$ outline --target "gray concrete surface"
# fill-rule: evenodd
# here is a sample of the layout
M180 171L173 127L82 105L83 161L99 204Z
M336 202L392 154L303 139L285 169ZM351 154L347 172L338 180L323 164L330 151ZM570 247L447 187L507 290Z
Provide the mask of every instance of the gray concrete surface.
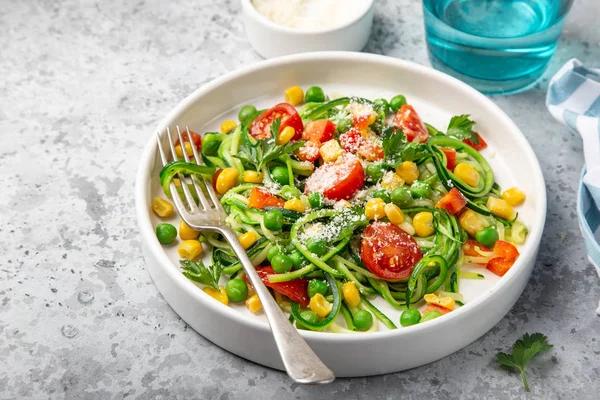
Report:
M581 139L553 120L543 105L548 79L569 57L600 66L600 6L596 0L577 0L556 55L544 79L528 92L509 97L494 97L494 101L516 121L533 145L543 167L549 194L548 218L539 258L529 285L513 310L483 338L439 362L402 373L359 379L341 379L325 387L305 387L294 384L282 373L245 361L211 344L186 326L161 298L144 267L134 213L133 182L140 151L158 120L193 89L226 72L257 62L260 57L248 46L239 17L239 2L196 0L96 1L2 0L0 10L0 398L60 398L75 399L133 398L272 399L304 398L389 399L507 399L597 399L600 386L600 318L595 316L600 290L598 276L586 261L575 213L575 194L582 161ZM427 63L419 0L377 0L374 31L366 51ZM533 391L526 395L517 375L498 369L493 362L495 352L506 349L525 331L546 333L556 348L533 362L527 374Z

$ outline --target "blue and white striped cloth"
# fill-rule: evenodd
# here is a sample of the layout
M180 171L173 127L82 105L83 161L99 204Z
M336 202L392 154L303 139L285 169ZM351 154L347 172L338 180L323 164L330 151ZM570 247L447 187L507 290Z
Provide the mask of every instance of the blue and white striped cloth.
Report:
M583 139L585 164L580 184L577 208L579 220L588 257L595 267L600 276L600 144L600 69L585 68L578 60L572 59L559 70L550 82L546 103L549 110L555 118L566 125L572 130L579 133ZM600 316L600 304L597 312Z

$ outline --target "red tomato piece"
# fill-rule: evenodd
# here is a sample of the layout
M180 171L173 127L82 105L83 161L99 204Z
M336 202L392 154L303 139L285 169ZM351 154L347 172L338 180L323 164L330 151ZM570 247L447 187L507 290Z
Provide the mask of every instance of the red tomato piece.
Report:
M307 141L301 148L297 150L296 155L301 161L306 161L313 162L318 159L320 155L319 151L321 146L321 143L317 141Z
M308 141L314 141L323 143L328 141L332 139L334 135L336 128L335 124L329 120L317 120L308 123L304 130L302 134L302 139Z
M273 283L268 280L268 275L276 274L270 265L263 267L257 268L257 272L264 284L268 287L285 296L286 296L303 307L308 307L310 300L307 289L308 287L308 281L303 278L294 279L289 281L277 283Z
M357 191L363 187L365 180L365 173L362 165L358 159L354 157L341 157L334 162L327 163L317 168L311 176L305 181L305 193L316 192L321 192L325 198L335 200L350 199Z
M457 188L453 188L440 199L435 206L437 208L442 208L446 210L449 214L454 215L458 213L463 210L467 203L467 200Z
M428 304L426 308L424 309L422 313L423 315L427 312L432 311L438 311L443 315L444 315L452 311L452 310L449 309L436 304Z
M271 136L270 130L272 122L279 117L281 121L279 133L286 127L290 126L295 129L295 134L291 140L297 140L301 138L303 133L303 125L302 120L295 108L291 105L287 103L280 103L266 111L256 118L251 124L249 132L256 139L265 139Z
M351 128L349 131L341 135L339 139L342 147L348 152L357 154L369 161L376 161L384 158L384 152L382 146L378 143L363 137L359 130L355 128Z
M478 257L482 257L482 255L478 253L475 249L475 247L478 247L481 252L491 252L492 250L480 244L474 240L470 239L467 239L465 243L462 245L462 249L465 256Z
M222 171L222 169L216 169L212 177L212 186L216 194L217 192L218 194L217 188L217 184L216 186L218 176Z
M487 264L486 268L495 274L499 276L504 276L512 266L515 260L511 261L501 257L497 257L490 260Z
M190 135L192 136L192 140L195 146L198 151L201 151L202 138L199 134L190 130ZM184 142L189 142L189 138L186 130L182 130L181 133ZM178 138L175 142L176 146L180 144L180 140Z
M285 201L273 195L267 191L261 188L257 187L253 187L251 193L249 197L249 207L254 208L262 209L267 206L280 207L284 207Z
M476 134L478 138L479 142L478 144L473 143L470 139L464 139L463 142L469 145L475 149L476 150L480 151L486 148L487 147L487 143L484 140L480 135L481 134L477 133Z
M363 262L371 272L385 280L392 281L396 281L408 278L417 262L423 257L420 249L414 238L394 224L385 222L374 222L368 226L362 234L361 247L361 257Z
M499 240L495 244L493 250L494 254L506 260L513 262L518 258L520 254L515 246L508 242Z
M446 158L446 168L450 170L451 171L453 171L456 164L456 150L452 148L440 148L441 151L445 154Z
M411 142L423 143L427 141L430 135L420 117L411 105L405 104L398 111L393 120L392 124L398 128L400 127L406 136L408 141Z

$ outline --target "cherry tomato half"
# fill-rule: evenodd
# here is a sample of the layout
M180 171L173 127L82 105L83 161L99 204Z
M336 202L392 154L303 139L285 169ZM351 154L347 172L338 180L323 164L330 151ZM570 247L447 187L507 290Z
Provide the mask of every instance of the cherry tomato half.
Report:
M422 143L426 142L429 137L429 134L424 124L419 116L412 106L405 104L398 111L393 120L392 124L398 128L401 128L409 142L413 142Z
M280 118L281 121L279 133L286 127L290 126L295 130L295 134L291 140L297 140L301 138L303 133L303 125L302 120L295 108L291 105L287 103L280 103L269 109L256 118L251 124L249 132L256 139L264 139L270 137L271 135L270 131L271 125L275 119Z
M268 275L276 274L271 266L267 266L263 267L257 268L257 272L264 284L268 287L287 297L304 307L308 307L310 299L308 295L308 281L303 278L294 279L289 281L277 283L273 283L268 280Z
M361 133L357 128L352 128L348 131L340 136L340 143L345 151L357 154L369 161L376 161L384 158L384 152L382 146L377 142L364 138Z
M341 157L335 162L327 163L317 168L311 176L306 180L305 187L306 194L313 192L320 192L325 197L332 200L350 199L357 191L363 187L365 180L365 173L361 163L356 157Z
M296 155L301 161L306 161L313 162L318 159L320 155L319 151L321 146L321 143L317 141L306 141L303 146L297 150Z
M302 135L302 139L308 141L315 141L323 143L328 141L332 139L334 135L336 129L336 125L332 122L328 120L317 120L308 123L304 130Z
M420 249L417 243L412 236L392 223L382 222L374 222L368 226L362 234L361 247L361 257L364 264L371 272L385 280L394 281L402 280L408 278L417 262L423 257Z

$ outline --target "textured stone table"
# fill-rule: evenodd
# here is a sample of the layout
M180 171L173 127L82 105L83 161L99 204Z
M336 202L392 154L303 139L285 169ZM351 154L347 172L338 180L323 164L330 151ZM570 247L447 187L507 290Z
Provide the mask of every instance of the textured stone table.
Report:
M219 75L260 60L245 39L237 1L117 1L33 1L3 0L0 9L0 292L0 398L163 398L244 399L331 398L364 399L403 398L411 399L500 398L596 399L600 383L600 318L594 312L600 297L599 279L585 257L575 213L576 186L582 163L581 139L551 119L543 104L548 79L568 58L577 57L583 62L600 64L600 7L596 0L577 0L558 50L544 79L531 91L510 97L497 97L493 100L515 120L532 144L542 164L548 188L548 218L537 265L527 289L513 310L484 337L462 350L436 363L398 374L358 379L341 379L325 387L305 387L294 384L282 373L245 361L211 344L186 326L161 298L144 267L134 214L133 183L139 154L157 121L191 91ZM377 0L373 34L366 51L427 63L419 0ZM555 350L533 362L527 374L533 391L526 396L518 377L497 368L492 358L525 331L548 333Z

